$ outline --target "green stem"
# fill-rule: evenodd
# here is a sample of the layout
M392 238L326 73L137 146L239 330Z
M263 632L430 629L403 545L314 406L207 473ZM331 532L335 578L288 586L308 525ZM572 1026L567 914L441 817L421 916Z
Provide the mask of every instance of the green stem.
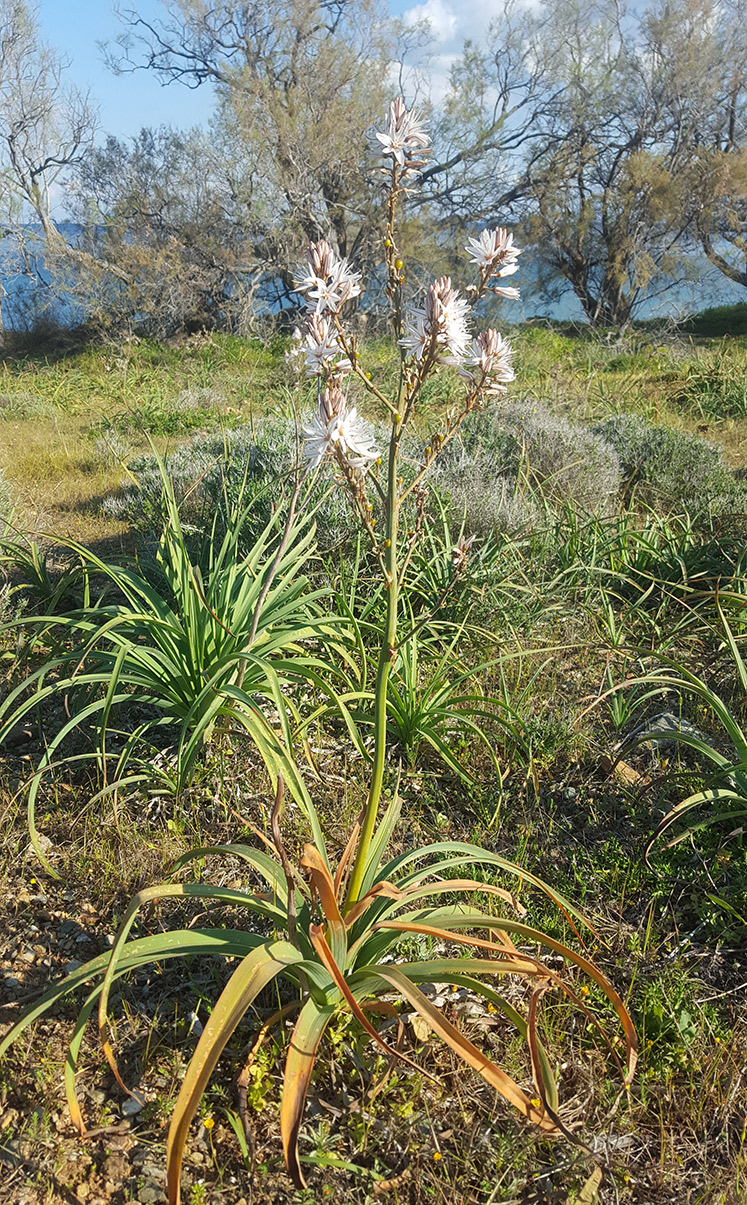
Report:
M388 678L396 652L398 605L398 590L397 543L399 508L399 495L397 473L397 455L401 426L398 413L393 420L390 440L386 515L387 519L386 537L387 607L386 623L383 632L376 677L374 723L374 754L368 796L355 858L345 902L346 911L359 899L368 861L370 848L378 813L385 769Z

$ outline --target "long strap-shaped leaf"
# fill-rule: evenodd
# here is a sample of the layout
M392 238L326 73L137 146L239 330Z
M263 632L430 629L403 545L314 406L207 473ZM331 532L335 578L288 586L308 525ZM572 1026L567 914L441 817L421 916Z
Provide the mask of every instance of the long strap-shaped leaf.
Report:
M407 1056L389 1045L368 1020L335 960L325 939L323 926L310 925L309 935L316 952L357 1021L369 1035L390 1057L398 1058L429 1079L435 1082L434 1077Z
M288 942L278 941L268 943L249 954L241 963L222 992L206 1024L188 1068L175 1105L167 1141L167 1192L169 1205L180 1205L180 1173L184 1148L190 1123L222 1051L250 1005L259 992L274 978L288 968L302 961L302 955Z
M334 882L325 861L319 851L312 844L304 844L301 866L309 875L318 894L329 932L330 944L335 962L344 968L346 964L348 948L347 931L341 915L335 893Z
M305 1004L297 1020L290 1042L285 1068L282 1096L280 1124L284 1155L288 1171L295 1185L300 1189L306 1188L306 1182L301 1169L298 1151L298 1140L310 1080L318 1048L326 1028L335 1011L336 1005L324 1005L309 998Z
M488 928L496 930L502 929L552 949L570 963L574 963L596 982L612 1005L623 1027L626 1037L626 1066L624 1071L613 1049L613 1054L628 1085L632 1080L638 1056L638 1037L632 1020L620 996L607 978L591 960L549 935L522 923L503 919L499 920L475 913L451 917L451 923L454 928ZM408 933L419 932L459 943L484 948L487 944L482 940L451 931L442 924L421 923L420 917L415 913L399 919L384 921L376 925L375 929L391 929ZM578 1006L584 1007L561 976L551 975L549 971L545 971ZM605 1033L599 1023L595 1023L603 1037ZM502 948L490 943L496 949L505 954ZM437 918L435 911L431 919Z
M403 973L393 966L379 966L367 968L371 975L381 980L402 995L432 1028L465 1062L471 1066L512 1105L527 1119L548 1133L559 1134L559 1129L543 1108L538 1108L516 1082L463 1035L427 998Z
M110 1042L107 1010L110 991L115 978L120 957L127 947L127 938L141 907L148 903L183 896L217 900L222 903L233 904L249 908L282 923L286 914L271 903L232 889L197 883L175 884L167 883L144 889L135 896L128 907L116 936L101 987L98 1014L100 1035L105 1056L114 1075L123 1091L130 1092L120 1076ZM302 958L299 952L297 960Z

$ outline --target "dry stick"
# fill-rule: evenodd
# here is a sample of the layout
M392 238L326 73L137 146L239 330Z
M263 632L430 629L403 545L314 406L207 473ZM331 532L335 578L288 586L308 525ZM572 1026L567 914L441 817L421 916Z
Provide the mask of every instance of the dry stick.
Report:
M271 819L271 829L275 846L282 865L286 880L287 892L287 922L289 938L293 945L297 947L296 904L293 871L285 849L280 830L280 819L284 790L284 781L281 773L278 777L276 796Z

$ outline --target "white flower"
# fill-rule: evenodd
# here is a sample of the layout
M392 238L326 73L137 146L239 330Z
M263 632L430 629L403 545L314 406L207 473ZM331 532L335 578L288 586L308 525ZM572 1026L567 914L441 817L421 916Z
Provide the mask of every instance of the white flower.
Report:
M452 358L459 359L465 354L469 341L469 332L467 322L470 311L469 302L464 298L460 297L457 291L452 288L450 278L442 278L435 286L435 297L438 307L438 330Z
M471 354L467 357L459 374L487 393L497 394L506 392L506 384L514 379L515 375L511 363L513 352L511 345L495 330L491 329L480 333L472 343Z
M426 322L424 309L413 307L407 312L405 327L405 335L399 342L400 346L413 353L418 360L422 358L431 338L429 327Z
M517 259L522 250L513 245L513 236L503 228L499 227L494 229L486 229L475 239L470 238L465 250L470 253L470 260L490 276L504 277L515 273L518 269Z
M349 299L361 293L360 274L354 271L346 259L339 259L329 244L322 239L319 243L310 243L307 273L297 283L298 290L307 295L307 307L317 313L328 311L335 312ZM304 273L303 266L298 272Z
M309 316L306 334L306 375L317 376L328 370L338 373L346 373L351 371L352 367L349 360L343 357L335 366L330 362L343 353L339 344L336 333L329 320L316 312Z
M491 291L496 295L511 300L518 300L520 296L520 292L518 288L511 286L494 286Z
M385 157L393 157L400 166L405 166L406 159L410 161L409 166L423 166L414 162L415 153L420 152L420 157L429 151L429 138L425 131L422 115L416 109L408 110L405 105L403 99L400 97L390 103L385 131L374 131L373 146Z
M320 402L318 410L311 420L309 425L303 428L305 439L303 451L311 469L316 469L327 453L337 451L351 467L359 468L378 457L378 450L372 445L368 425L358 415L355 407L348 410L346 398L338 388L332 387L326 390Z
M442 352L437 358L441 364L459 364L469 344L469 333L467 322L470 309L469 302L454 289L450 278L442 277L429 287L423 308L413 307L408 313L406 319L406 335L399 341L401 346L414 353L417 359L421 359L429 347L434 344Z

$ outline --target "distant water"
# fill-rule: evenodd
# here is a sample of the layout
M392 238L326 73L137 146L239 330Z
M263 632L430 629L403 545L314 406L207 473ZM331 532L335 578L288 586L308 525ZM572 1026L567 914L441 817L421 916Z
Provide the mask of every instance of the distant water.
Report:
M76 326L85 320L85 310L68 295L57 291L43 264L44 240L38 226L30 226L29 243L33 253L26 272L21 268L12 236L0 240L0 270L4 292L2 308L5 329L31 330L39 320L51 319L65 326ZM693 264L698 279L681 283L647 297L636 312L638 318L669 317L677 319L710 306L727 305L747 301L747 290L731 282L703 258ZM527 249L520 260L521 270L510 282L519 284L521 291L520 302L505 304L504 315L509 322L518 322L537 317L566 321L585 322L585 317L581 306L571 289L566 289L558 299L550 301L543 297L537 285L537 263L533 261L531 249ZM83 231L81 225L63 221L59 226L60 232L71 242L75 242Z

